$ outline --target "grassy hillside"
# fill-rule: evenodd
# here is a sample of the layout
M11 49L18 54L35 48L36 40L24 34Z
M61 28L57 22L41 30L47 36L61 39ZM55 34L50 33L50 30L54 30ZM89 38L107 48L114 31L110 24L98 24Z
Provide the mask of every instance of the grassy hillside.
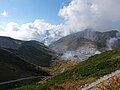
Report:
M48 75L48 73L45 73L47 72L41 70L35 66L31 64L26 62L14 54L6 50L7 49L0 48L0 82L12 80L21 78L30 76L41 75Z
M120 70L120 49L116 49L114 50L105 52L99 55L96 55L91 57L87 60L81 63L74 68L74 69L66 71L60 74L48 79L45 81L41 83L32 85L26 86L16 89L17 90L46 90L50 89L48 90L73 90L79 87L79 88L85 85L86 84L87 84L94 81L99 78L112 72L118 70Z

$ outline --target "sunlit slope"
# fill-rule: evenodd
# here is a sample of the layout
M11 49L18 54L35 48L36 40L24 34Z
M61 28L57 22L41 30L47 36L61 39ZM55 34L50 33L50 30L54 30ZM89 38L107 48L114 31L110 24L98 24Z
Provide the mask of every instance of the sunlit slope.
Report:
M117 71L115 70L120 70L120 49L116 49L114 50L105 52L99 55L96 55L91 57L87 60L83 62L82 62L73 69L68 71L66 71L60 74L55 76L50 79L46 80L46 82L38 84L39 85L33 85L27 86L28 90L32 90L31 88L35 88L34 90L48 90L46 89L53 90L73 90L77 88L79 88L83 86L88 83L88 84L98 79L103 76L111 73L112 72ZM22 87L21 90L25 90L26 87Z

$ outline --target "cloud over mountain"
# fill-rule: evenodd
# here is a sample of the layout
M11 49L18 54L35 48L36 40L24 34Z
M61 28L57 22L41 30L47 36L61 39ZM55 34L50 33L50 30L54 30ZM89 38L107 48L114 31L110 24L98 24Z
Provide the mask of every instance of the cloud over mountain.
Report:
M94 28L100 30L115 29L119 29L120 27L120 11L119 13L120 4L119 6L120 0L114 0L116 1L110 0L72 0L70 4L68 6L64 6L61 10L60 8L59 15L65 19L65 25L67 25L67 27L73 31L73 30L77 30L77 31L87 28Z
M20 25L16 24L18 23L11 22L6 25L6 27L0 26L0 35L3 36L8 36L16 39L27 40L35 40L45 42L43 43L48 44L54 40L58 39L64 35L64 31L63 31L60 29L64 27L63 26L62 24L58 25L53 25L49 23L47 23L43 20L38 19L33 22L27 23ZM48 41L45 40L48 39Z
M19 39L25 40L29 40L33 39L39 41L41 41L47 44L51 43L51 42L56 40L60 38L73 32L79 31L83 30L87 28L93 28L93 29L102 31L114 29L120 29L120 11L119 13L120 4L119 6L120 0L114 0L116 1L110 0L72 0L67 6L63 6L59 11L58 15L64 19L64 23L63 23L56 25L51 24L46 22L45 21L40 19L36 19L34 22L26 23L25 23L21 25L18 24L13 22L8 23L6 26L0 26L0 35L4 36L8 36Z

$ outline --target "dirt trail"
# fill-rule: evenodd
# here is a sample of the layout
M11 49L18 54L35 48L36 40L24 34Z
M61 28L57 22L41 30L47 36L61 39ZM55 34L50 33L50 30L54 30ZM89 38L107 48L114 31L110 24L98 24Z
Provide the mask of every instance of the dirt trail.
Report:
M80 90L97 90L97 86L99 83L104 81L118 74L120 74L120 70L118 70L108 75L106 75L103 77L102 77L96 81L81 89L77 89Z

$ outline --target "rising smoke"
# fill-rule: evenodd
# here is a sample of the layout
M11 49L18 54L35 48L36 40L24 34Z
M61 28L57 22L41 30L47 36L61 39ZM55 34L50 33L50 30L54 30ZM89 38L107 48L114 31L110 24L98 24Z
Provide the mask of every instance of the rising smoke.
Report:
M112 50L113 47L116 41L118 41L118 39L116 38L109 38L111 39L107 40L107 44L108 50Z

